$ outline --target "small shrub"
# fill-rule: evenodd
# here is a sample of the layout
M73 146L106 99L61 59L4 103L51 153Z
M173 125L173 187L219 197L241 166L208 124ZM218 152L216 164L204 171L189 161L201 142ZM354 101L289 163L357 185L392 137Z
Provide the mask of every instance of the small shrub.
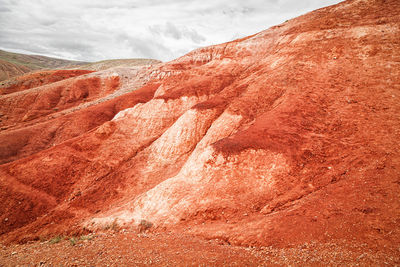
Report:
M71 245L74 246L76 245L74 244L76 244L78 240L74 237L73 237L69 239Z
M49 241L50 244L55 244L60 242L63 238L61 236L57 236L55 237L50 240Z
M117 221L117 219L116 217L112 223L111 228L111 230L115 231L119 231L120 227Z
M144 220L141 220L138 226L139 230L139 232L143 232L147 230L153 226L154 225L150 222L143 219Z
M106 230L111 230L117 232L120 230L120 227L118 223L118 219L116 217L111 224L107 224L103 229Z

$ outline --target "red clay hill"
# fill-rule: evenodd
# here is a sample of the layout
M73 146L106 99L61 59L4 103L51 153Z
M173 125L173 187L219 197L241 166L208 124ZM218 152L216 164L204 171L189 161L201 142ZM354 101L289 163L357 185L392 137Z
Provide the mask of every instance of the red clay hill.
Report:
M380 249L389 248L398 256L400 243L400 3L396 0L358 0L345 2L309 13L249 37L223 44L199 49L171 62L137 68L118 68L81 75L46 84L37 81L41 77L35 77L29 83L38 86L32 88L20 86L0 97L1 126L0 139L0 211L0 235L3 242L21 242L46 238L61 234L69 235L98 230L117 223L121 227L151 226L154 231L181 231L208 239L218 239L233 245L289 247L309 243L343 243Z

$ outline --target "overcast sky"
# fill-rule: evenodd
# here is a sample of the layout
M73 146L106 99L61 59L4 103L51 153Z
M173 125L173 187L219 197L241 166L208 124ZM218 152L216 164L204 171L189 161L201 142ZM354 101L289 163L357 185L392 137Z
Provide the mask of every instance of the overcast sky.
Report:
M179 57L196 48L224 42L253 34L315 9L342 2L338 0L153 0L0 0L0 49L31 54L38 54L75 60L94 61L117 58L151 58L167 61Z

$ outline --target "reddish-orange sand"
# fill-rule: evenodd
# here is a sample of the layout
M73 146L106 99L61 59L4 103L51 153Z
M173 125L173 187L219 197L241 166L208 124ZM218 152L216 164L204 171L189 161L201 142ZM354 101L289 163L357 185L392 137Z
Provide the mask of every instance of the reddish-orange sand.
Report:
M5 84L0 88L0 95L8 94L29 89L56 82L66 79L90 73L93 71L83 70L48 70L46 71L38 71L31 73L26 74L14 78L3 83Z
M76 264L70 257L92 264L127 264L136 259L139 265L154 262L161 265L212 264L252 265L273 263L282 264L335 264L400 265L400 78L400 2L396 0L354 0L314 11L249 37L223 44L199 49L168 63L137 68L122 68L92 73L0 96L0 161L0 229L0 238L4 246L2 260L5 264L38 262ZM41 242L59 236L73 237L102 232L110 228L130 229L128 233L113 234L108 231L92 240L71 246L67 240L53 245ZM148 227L150 238L138 237L136 231Z
M384 249L378 252L373 251L363 246L355 246L347 244L340 245L332 243L321 244L315 243L306 243L300 246L287 248L263 247L242 247L229 245L218 239L206 240L181 233L139 233L135 231L122 230L118 232L110 231L76 237L57 237L47 241L32 242L21 245L16 244L5 247L0 247L0 262L5 266L27 265L32 266L141 266L145 265L162 266L298 266L310 266L333 265L346 266L359 265L363 266L394 265L399 262L399 256L391 257L386 256L397 252Z

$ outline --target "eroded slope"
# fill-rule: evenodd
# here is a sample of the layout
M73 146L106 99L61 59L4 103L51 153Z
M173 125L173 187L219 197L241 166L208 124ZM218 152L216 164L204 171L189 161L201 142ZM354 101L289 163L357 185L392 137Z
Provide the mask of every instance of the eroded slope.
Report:
M6 241L27 240L56 234L90 230L100 228L116 219L127 226L135 225L144 220L151 222L157 228L185 229L189 232L210 238L218 238L234 244L287 246L312 241L366 243L371 246L399 246L400 234L397 226L400 221L400 158L398 141L400 137L400 84L399 1L350 1L310 13L250 37L224 44L200 49L174 61L155 66L135 75L149 83L145 87L129 94L119 89L119 101L128 101L100 126L71 139L67 138L53 147L13 162L0 166L1 206L1 232ZM6 113L16 112L15 119L24 121L26 114L13 106ZM112 102L103 101L91 109Z

